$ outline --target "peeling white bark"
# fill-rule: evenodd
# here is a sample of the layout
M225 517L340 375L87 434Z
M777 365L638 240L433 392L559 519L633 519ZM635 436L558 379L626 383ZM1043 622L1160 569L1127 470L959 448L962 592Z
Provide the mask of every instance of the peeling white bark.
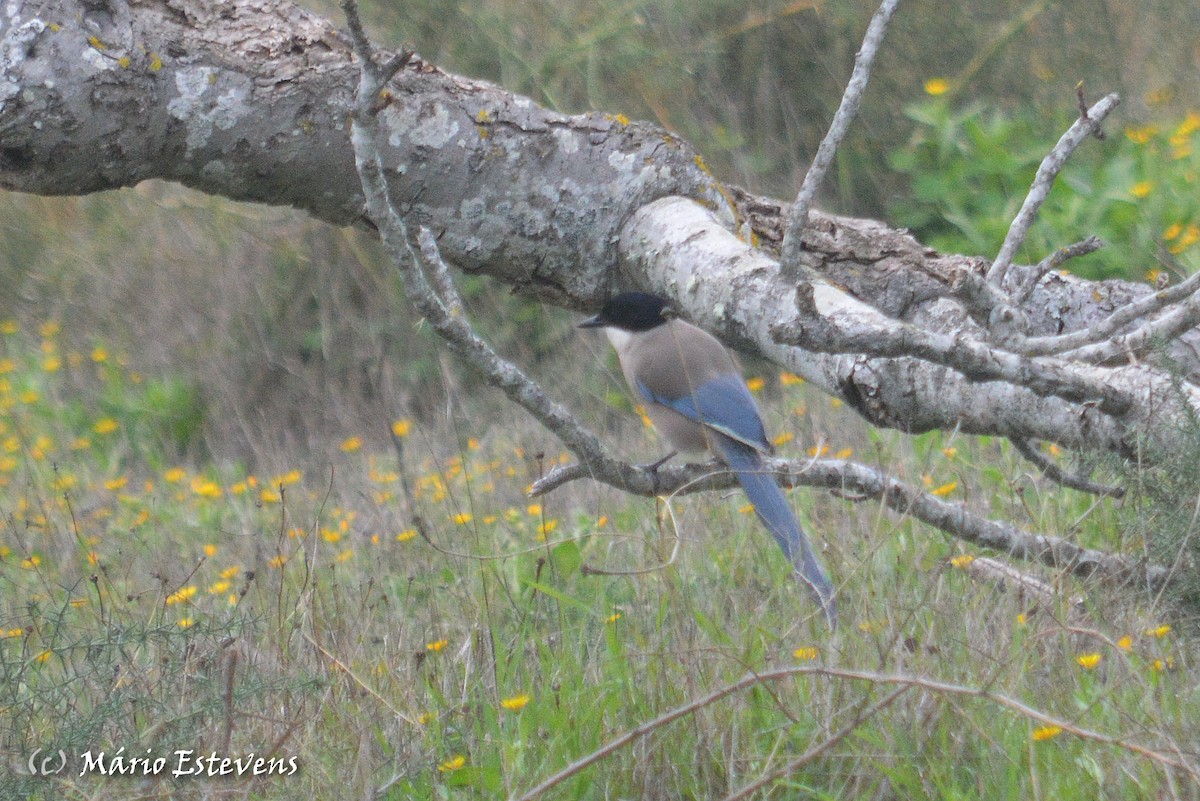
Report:
M488 273L530 295L575 308L591 307L619 287L642 286L674 297L681 313L738 347L759 352L841 397L875 424L913 431L958 427L967 432L1056 441L1069 447L1131 453L1179 446L1173 433L1200 401L1193 384L1176 382L1151 363L1086 365L1049 357L1032 363L1000 357L998 370L985 369L990 335L954 295L986 272L983 260L939 254L882 223L812 213L797 250L820 319L865 338L913 329L969 344L981 354L970 370L906 357L817 352L783 344L779 324L809 325L797 312L796 285L781 278L775 256L786 208L716 182L686 143L654 126L603 114L563 116L487 83L451 76L416 57L391 81L379 120L382 168L397 208L411 224L434 231L444 256L461 269ZM359 73L348 41L333 25L282 0L113 0L102 4L57 0L8 0L0 17L0 186L41 194L79 194L161 178L236 199L297 206L330 223L368 225L349 140L348 120ZM1054 273L1044 277L1020 304L1028 338L1086 329L1152 290L1123 282L1089 283ZM1200 375L1194 328L1177 339L1171 352L1190 375ZM1008 272L1018 285L1028 269L1015 264ZM755 248L729 233L735 228L754 238Z

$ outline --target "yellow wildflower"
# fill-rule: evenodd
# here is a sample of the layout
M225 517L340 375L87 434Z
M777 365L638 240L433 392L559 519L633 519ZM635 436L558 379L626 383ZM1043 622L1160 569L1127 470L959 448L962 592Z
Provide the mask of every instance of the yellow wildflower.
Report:
M438 770L443 773L448 772L452 772L460 769L465 766L466 760L464 756L458 755L438 765Z
M787 371L780 372L780 382L782 386L791 386L803 384L805 380L801 377Z
M189 585L169 594L165 600L166 605L171 605L187 601L196 594L197 589L194 585Z
M438 640L432 641L426 644L426 650L432 652L441 652L448 644L448 640L444 639L440 639Z
M1081 655L1076 658L1076 662L1085 670L1093 670L1101 661L1103 656L1099 653L1090 653Z
M814 646L809 646L798 648L793 652L793 657L799 661L811 661L817 658L819 654L819 649Z
M191 488L194 493L202 497L211 499L220 498L223 493L219 484L209 479L201 477L195 477L191 483Z
M359 450L362 445L362 438L355 435L344 440L339 446L341 451L349 453Z
M501 700L500 705L506 710L514 712L519 712L528 704L531 699L528 694L521 694L507 698Z
M1051 739L1062 733L1062 728L1058 726L1044 726L1034 730L1032 734L1033 741L1043 741Z
M396 437L402 438L408 435L412 426L412 421L407 419L400 419L393 422L391 430Z
M1138 127L1126 127L1125 134L1130 141L1136 144L1145 144L1158 133L1157 127L1153 125L1147 125Z
M926 94L935 97L945 94L950 88L950 82L946 79L937 77L929 79L925 82L923 88Z
M949 494L957 489L957 482L949 482L932 490L931 493L935 496L941 497Z

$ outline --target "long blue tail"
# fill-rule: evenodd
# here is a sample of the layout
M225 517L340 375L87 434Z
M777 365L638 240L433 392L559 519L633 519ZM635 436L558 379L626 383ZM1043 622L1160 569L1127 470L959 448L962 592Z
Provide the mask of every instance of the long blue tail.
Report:
M742 442L723 436L717 436L718 444L725 462L733 470L757 514L792 563L796 572L819 602L832 628L836 627L837 617L832 584L812 549L774 475L765 467L757 450Z

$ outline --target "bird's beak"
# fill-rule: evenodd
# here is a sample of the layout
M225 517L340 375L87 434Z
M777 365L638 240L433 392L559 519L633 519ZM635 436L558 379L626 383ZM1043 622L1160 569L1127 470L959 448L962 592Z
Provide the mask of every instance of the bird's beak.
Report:
M600 315L596 315L581 322L576 326L579 328L597 328L604 327L609 323Z

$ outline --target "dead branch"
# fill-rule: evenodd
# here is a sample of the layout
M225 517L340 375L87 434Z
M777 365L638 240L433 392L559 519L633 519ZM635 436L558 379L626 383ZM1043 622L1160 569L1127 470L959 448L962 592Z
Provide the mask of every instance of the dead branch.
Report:
M988 281L999 288L1004 288L1009 268L1018 250L1023 243L1040 207L1046 199L1058 174L1076 148L1088 137L1094 134L1108 115L1121 102L1117 94L1109 94L1089 109L1081 112L1080 116L1041 163L1021 208L1014 219L998 254L987 274Z
M1027 532L1007 522L987 520L972 513L963 505L947 502L931 493L913 488L894 478L863 464L838 459L816 459L796 461L773 459L767 463L785 486L825 488L856 499L881 501L896 514L908 515L964 541L1028 561L1037 562L1083 577L1093 577L1117 584L1126 584L1153 590L1165 586L1170 574L1168 568L1079 546L1061 538ZM646 490L628 490L648 497L690 493L735 487L737 483L729 472L710 465L689 464L658 469L655 482L648 482ZM530 495L543 495L568 482L586 477L616 486L615 482L607 481L604 472L577 464L557 467L533 484Z
M921 689L939 695L978 699L995 705L1043 726L1052 726L1081 739L1116 747L1142 757L1156 764L1162 769L1174 769L1184 771L1196 781L1200 781L1200 767L1187 754L1171 753L1130 740L1081 727L1069 720L1048 714L1014 698L988 689L899 674L887 674L820 666L796 666L753 673L638 725L592 752L574 761L516 798L516 801L531 801L625 746L678 720L719 701L732 694L759 684L806 676L867 683L871 685Z
M798 256L801 245L801 236L808 222L808 217L818 189L834 159L837 149L848 131L856 115L869 80L871 68L899 0L884 0L870 21L862 43L857 53L853 70L829 129L819 146L813 161L802 182L801 187L788 215L780 256L781 268L785 274L801 281Z

